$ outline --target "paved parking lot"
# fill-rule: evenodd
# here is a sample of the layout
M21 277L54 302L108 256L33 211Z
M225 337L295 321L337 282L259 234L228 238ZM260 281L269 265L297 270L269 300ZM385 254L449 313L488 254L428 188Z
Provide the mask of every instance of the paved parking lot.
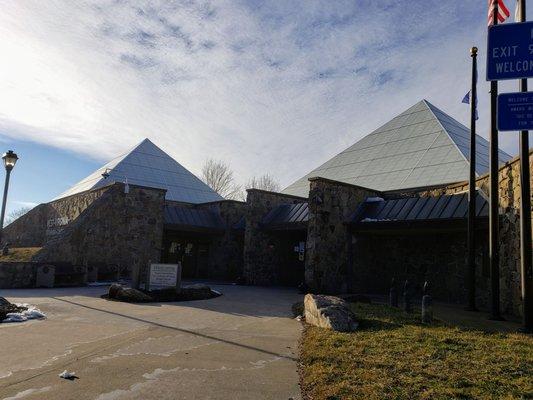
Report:
M49 316L46 320L0 325L0 399L174 399L300 399L296 367L297 347L301 326L291 315L291 304L301 299L294 289L266 288L221 285L212 287L222 292L223 296L210 300L176 303L130 304L107 301L99 298L106 288L76 288L20 290L2 290L0 294L13 302L24 302L36 305ZM57 377L65 369L76 373L79 378L71 381Z

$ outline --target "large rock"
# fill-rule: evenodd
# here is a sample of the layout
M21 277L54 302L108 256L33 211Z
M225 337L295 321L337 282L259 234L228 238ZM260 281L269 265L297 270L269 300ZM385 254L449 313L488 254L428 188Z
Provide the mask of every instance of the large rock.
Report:
M124 287L118 284L114 284L110 286L108 294L109 298L118 300L126 302L134 302L132 303L141 302L150 302L154 300L151 297L144 293L138 290L131 288Z
M307 294L304 299L304 309L306 322L313 325L342 332L350 332L356 330L358 326L355 315L351 310L346 302L338 297L331 296Z
M0 323L8 318L9 313L19 313L24 311L28 309L27 308L23 306L18 306L9 302L5 298L1 297L0 298Z
M217 296L212 291L210 287L204 284L193 284L188 286L182 287L181 294L184 299L191 300L196 300L209 299Z

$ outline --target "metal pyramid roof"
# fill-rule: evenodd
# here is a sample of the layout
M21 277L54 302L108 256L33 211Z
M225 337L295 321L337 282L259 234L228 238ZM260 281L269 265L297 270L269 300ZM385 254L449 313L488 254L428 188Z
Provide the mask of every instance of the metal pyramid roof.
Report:
M224 199L198 178L148 139L144 140L128 152L112 160L60 195L56 199L62 198L114 182L126 182L136 185L166 189L166 199L176 201L190 203L202 203ZM106 170L109 175L106 180L102 175Z
M307 197L309 190L309 177L321 177L382 191L412 188L452 183L467 180L469 165L469 129L425 100L422 100L300 179L284 189L283 193ZM489 162L489 144L484 138L476 136L476 171L478 175L488 172ZM500 150L500 162L506 162L512 157Z

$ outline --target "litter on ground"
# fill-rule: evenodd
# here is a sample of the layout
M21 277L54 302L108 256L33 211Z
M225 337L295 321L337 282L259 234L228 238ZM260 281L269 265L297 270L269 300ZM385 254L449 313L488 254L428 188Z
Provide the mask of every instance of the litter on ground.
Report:
M78 378L75 373L76 372L69 372L66 370L63 371L63 372L59 374L59 377L64 379L73 380Z

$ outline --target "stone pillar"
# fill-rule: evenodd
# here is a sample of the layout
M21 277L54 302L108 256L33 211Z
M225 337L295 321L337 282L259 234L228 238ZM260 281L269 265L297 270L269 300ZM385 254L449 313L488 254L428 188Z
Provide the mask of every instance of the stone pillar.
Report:
M342 293L348 290L349 271L352 267L350 260L356 261L357 256L350 253L351 239L346 223L357 208L367 197L378 196L378 192L366 188L321 178L310 178L308 235L307 240L307 254L305 270L305 277L306 283L312 291L323 293ZM358 279L354 275L352 279Z
M229 200L225 200L215 203L210 203L206 206L212 211L219 214L225 226L225 232L221 235L216 235L212 237L209 250L208 275L209 279L234 280L243 276L243 243L244 231L233 229L244 216L246 206L245 202ZM204 208L201 204L198 208Z
M256 189L248 189L247 204L245 215L246 225L244 239L244 263L243 272L246 283L256 285L272 285L278 283L279 254L280 241L279 243L279 235L265 231L261 225L262 218L272 209L282 204L300 203L306 201L305 198L260 190Z

